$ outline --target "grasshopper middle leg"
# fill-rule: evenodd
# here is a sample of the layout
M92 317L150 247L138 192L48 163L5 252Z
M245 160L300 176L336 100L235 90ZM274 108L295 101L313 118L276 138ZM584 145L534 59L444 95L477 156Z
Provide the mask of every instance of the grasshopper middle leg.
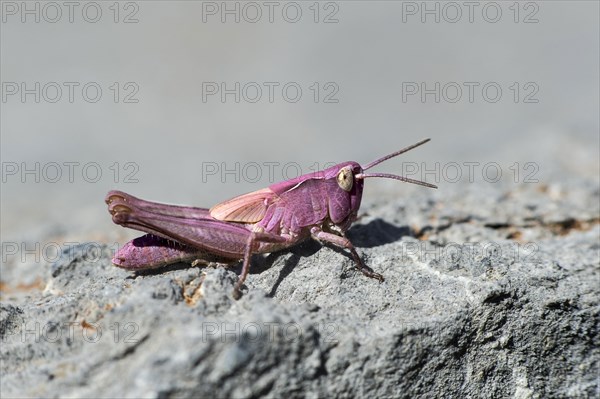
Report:
M238 300L241 296L241 288L244 283L249 272L251 257L257 248L255 247L262 242L269 243L282 243L288 241L285 237L259 232L252 232L248 237L245 248L242 271L237 283L234 287L233 294L234 299Z

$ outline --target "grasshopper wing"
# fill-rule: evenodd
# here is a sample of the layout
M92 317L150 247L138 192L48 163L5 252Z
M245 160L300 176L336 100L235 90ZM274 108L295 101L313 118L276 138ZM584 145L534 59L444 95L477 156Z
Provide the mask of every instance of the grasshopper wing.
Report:
M113 190L106 195L105 201L110 209L116 210L119 205L124 205L148 212L157 214L183 218L207 219L211 218L206 208L202 208L164 204L140 199L121 191Z
M230 222L253 223L261 221L265 215L267 208L278 196L269 188L265 188L260 190L245 194L220 203L214 206L209 210L210 216L217 220Z
M239 259L243 257L249 240L253 233L256 240L264 244L284 243L286 238L274 235L254 233L244 225L216 219L210 216L208 210L203 208L185 207L156 203L139 199L122 192L113 191L108 194L106 201L114 223L127 227L146 232L191 247L183 249L178 246L167 244L166 250L161 252L155 249L149 254L140 252L144 265L158 263L159 260L179 258L190 256L197 252L205 251L211 255L232 259ZM128 265L116 262L120 267L139 268L137 264ZM153 247L159 247L149 238L142 241ZM129 245L128 249L137 249ZM155 259L157 255L161 259Z
M129 204L120 204L110 209L113 221L117 224L159 236L171 240L186 244L195 248L204 250L217 255L230 258L243 258L245 247L251 231L240 225L216 220L212 218L198 219L191 217L177 217L166 214L154 213L139 209Z
M239 258L243 256L246 244L251 231L241 225L216 220L210 216L207 209L176 206L151 202L139 199L122 192L113 191L109 193L106 200L114 223L156 235L163 238L185 244L197 249L201 249L217 255L232 258Z

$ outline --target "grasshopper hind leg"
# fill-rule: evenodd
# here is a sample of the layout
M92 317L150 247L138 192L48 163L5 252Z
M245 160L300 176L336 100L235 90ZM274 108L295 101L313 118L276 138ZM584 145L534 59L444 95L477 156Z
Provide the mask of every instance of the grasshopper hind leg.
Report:
M133 271L138 271L162 268L177 263L192 263L192 266L206 264L229 265L235 261L210 253L207 251L151 234L145 235L131 240L118 250L112 260L112 262L115 266Z

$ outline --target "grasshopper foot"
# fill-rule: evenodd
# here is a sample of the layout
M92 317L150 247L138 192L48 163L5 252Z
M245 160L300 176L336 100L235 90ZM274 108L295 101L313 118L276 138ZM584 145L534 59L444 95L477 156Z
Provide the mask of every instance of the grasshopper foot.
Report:
M240 277L233 288L232 295L235 300L239 300L242 296L242 287L245 279L244 279Z
M359 269L363 274L364 275L370 278L376 279L382 282L384 281L384 277L381 274L374 272L367 267L363 265L362 267L359 267Z
M242 296L241 288L236 285L233 290L232 293L232 295L235 300L239 300Z

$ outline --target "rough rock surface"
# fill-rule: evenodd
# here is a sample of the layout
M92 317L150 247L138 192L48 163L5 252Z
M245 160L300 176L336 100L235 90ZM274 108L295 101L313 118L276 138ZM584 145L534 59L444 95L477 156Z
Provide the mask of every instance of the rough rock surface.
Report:
M255 259L244 297L237 302L230 296L240 265L228 270L180 265L135 275L111 265L109 248L81 245L64 252L58 261L33 270L22 264L5 265L0 316L2 397L304 397L353 396L388 397L469 397L498 398L594 397L598 395L600 260L599 193L596 185L572 185L497 187L432 192L421 189L371 200L365 197L364 215L348 233L369 266L387 278L383 284L364 277L353 268L352 260L339 251L313 243Z

